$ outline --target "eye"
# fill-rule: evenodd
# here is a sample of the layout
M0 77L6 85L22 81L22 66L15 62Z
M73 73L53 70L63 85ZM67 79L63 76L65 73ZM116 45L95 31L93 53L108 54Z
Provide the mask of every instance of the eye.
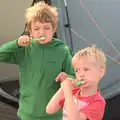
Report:
M39 28L35 28L34 30L39 30Z
M83 70L87 71L91 69L86 68Z
M47 30L51 28L47 27L45 28L43 28Z
M75 71L76 72L80 71L80 69L76 68Z
M77 72L77 70L74 71Z

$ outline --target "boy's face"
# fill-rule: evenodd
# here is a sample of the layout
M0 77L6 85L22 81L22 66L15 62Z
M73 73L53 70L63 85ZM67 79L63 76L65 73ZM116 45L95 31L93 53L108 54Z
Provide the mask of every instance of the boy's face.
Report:
M39 41L40 43L45 44L43 43L47 43L51 41L52 41L52 37L53 37L55 31L53 29L51 23L47 22L44 22L44 23L37 20L36 21L32 21L31 24L31 31L30 32L32 37L36 38L40 37L44 37L47 39Z
M83 86L83 87L87 87L97 85L100 79L103 77L104 73L104 69L97 65L98 64L100 63L95 64L97 63L92 59L91 59L86 56L82 56L80 59L74 58L73 61L73 66L76 73L76 76L77 80L85 80L86 82Z

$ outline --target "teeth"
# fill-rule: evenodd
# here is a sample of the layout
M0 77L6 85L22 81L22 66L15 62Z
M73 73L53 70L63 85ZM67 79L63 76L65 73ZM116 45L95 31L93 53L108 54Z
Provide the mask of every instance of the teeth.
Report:
M85 80L80 82L82 82L83 85L86 81Z
M40 40L45 40L46 37L40 37Z
M36 41L41 40L45 40L47 38L45 37L39 37L41 38L37 38L31 39Z

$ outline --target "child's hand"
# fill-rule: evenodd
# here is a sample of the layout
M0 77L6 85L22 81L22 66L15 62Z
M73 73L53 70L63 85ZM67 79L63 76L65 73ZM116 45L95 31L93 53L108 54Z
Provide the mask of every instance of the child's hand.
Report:
M31 44L31 40L29 36L27 35L22 35L24 36L20 36L17 42L18 46L22 46L20 47L25 46L29 46L27 45Z
M58 82L58 81L62 82L68 78L68 76L65 72L61 72L56 78L56 82Z

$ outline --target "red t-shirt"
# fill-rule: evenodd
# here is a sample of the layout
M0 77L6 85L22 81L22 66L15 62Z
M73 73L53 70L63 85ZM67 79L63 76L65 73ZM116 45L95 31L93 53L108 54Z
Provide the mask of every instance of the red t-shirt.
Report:
M86 97L78 96L76 100L76 96L80 90L79 88L75 88L73 91L73 97L75 104L76 102L76 107L82 114L83 112L85 116L90 120L102 120L102 118L103 116L106 103L103 97L101 95L99 90L96 94L95 94L91 96ZM60 105L63 109L63 120L67 120L67 118L68 120L66 107L64 103L65 102L65 98L64 98L60 100Z

